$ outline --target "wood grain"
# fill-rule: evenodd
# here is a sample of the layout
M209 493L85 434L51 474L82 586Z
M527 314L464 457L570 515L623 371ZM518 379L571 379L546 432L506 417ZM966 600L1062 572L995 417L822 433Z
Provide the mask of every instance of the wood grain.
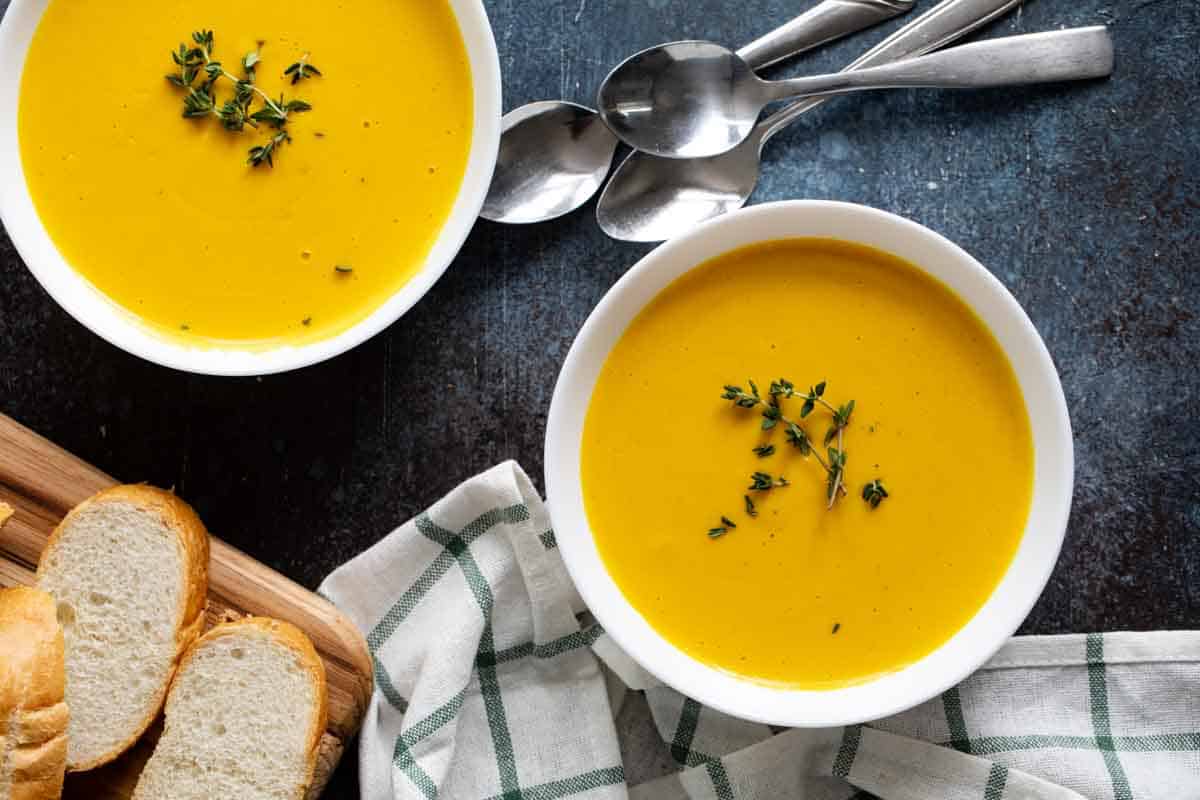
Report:
M295 624L309 635L326 666L328 685L328 724L312 798L320 793L347 740L357 732L372 692L372 669L365 642L353 625L332 604L213 536L212 540L206 628L222 620L249 614L279 618ZM16 513L0 531L0 586L33 585L37 562L49 534L71 507L117 481L0 413L0 501L10 504ZM131 796L142 767L152 750L162 724L159 720L137 746L110 765L90 772L68 775L64 797L92 800L122 800Z

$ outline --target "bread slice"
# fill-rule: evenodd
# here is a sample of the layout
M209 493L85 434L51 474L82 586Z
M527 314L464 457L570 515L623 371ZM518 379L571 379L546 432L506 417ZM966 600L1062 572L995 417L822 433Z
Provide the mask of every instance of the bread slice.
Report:
M61 797L67 753L68 710L64 700L65 683L63 634L55 617L55 603L48 594L29 587L0 589L0 800L51 800Z
M67 765L70 771L87 770L109 762L133 744L158 714L177 663L202 628L209 558L208 534L192 508L171 493L142 485L105 489L74 508L53 531L38 565L38 587L53 595L66 643L67 703L71 711Z
M132 800L208 800L212 798L237 798L241 800L302 800L312 780L320 741L327 720L325 668L307 636L291 624L265 618L250 617L214 627L188 651L173 682L166 702L164 731L140 776Z

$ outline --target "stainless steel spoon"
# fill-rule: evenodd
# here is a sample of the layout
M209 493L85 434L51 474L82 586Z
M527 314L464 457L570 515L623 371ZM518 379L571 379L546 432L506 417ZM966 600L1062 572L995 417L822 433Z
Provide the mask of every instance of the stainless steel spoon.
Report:
M582 205L599 189L610 168L617 141L593 109L563 101L545 101L524 105L503 116L498 163L480 216L491 221L521 224L548 220L566 214ZM910 10L916 0L824 0L804 14L737 51L738 57L757 70L891 18Z
M779 81L764 81L735 53L714 42L690 41L661 45L635 55L616 68L603 82L598 97L599 112L612 131L630 146L662 157L697 158L716 156L737 146L751 133L763 109L773 101L870 89L911 88L983 88L1098 78L1112 74L1113 44L1105 26L1097 26L1006 37L978 42L867 69Z
M712 158L690 160L668 159L634 151L619 165L598 202L596 212L598 224L608 236L622 241L655 242L672 238L702 222L743 206L753 193L761 170L761 153L766 141L806 113L820 106L827 98L817 97L793 102L763 119L750 137L735 149ZM908 23L844 68L852 71L934 51L981 28L1015 9L1023 0L945 0Z

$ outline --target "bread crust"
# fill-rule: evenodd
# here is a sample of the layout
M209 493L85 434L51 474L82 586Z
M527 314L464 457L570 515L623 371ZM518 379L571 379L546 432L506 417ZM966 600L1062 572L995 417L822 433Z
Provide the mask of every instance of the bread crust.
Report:
M29 587L0 588L0 737L15 737L11 754L12 784L8 800L54 800L61 796L66 763L68 711L65 701L64 639L56 617L55 602L49 594ZM16 730L8 730L9 719L18 721Z
M76 772L90 770L113 761L136 742L155 719L162 707L171 681L185 652L197 638L203 627L208 585L209 553L209 535L203 523L191 506L171 492L144 484L117 485L101 491L74 507L56 527L48 539L39 565L38 576L40 582L47 554L53 550L76 516L89 506L109 502L126 502L158 516L170 530L175 532L182 555L181 562L182 602L176 613L175 654L164 684L158 688L150 711L126 740L112 750L87 762L66 764L68 771Z
M14 509L9 505L3 502L0 502L0 527L1 529L14 513Z

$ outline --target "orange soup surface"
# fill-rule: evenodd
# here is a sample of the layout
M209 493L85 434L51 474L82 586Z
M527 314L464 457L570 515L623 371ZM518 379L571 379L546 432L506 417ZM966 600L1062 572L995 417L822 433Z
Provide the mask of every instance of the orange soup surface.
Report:
M606 360L588 409L582 443L582 478L587 516L605 564L627 599L665 638L696 658L724 670L770 684L815 689L842 687L902 668L933 651L966 623L991 594L1014 556L1029 513L1033 480L1033 445L1025 403L1010 363L984 324L949 288L898 257L861 246L826 239L792 239L744 247L700 265L667 287L635 319ZM852 399L856 403L844 435L846 496L827 509L825 470L788 443L782 423L764 433L760 406L747 410L721 398L724 385L757 386L763 398L778 378L791 379L802 394L824 380L826 399L836 408ZM820 443L833 417L822 405L801 421L802 398L781 399L782 412ZM864 485L879 478L890 495L873 510L860 496ZM765 491L749 490L755 471L785 477L790 484ZM776 451L763 457L752 449L770 444ZM758 516L748 515L746 496Z

